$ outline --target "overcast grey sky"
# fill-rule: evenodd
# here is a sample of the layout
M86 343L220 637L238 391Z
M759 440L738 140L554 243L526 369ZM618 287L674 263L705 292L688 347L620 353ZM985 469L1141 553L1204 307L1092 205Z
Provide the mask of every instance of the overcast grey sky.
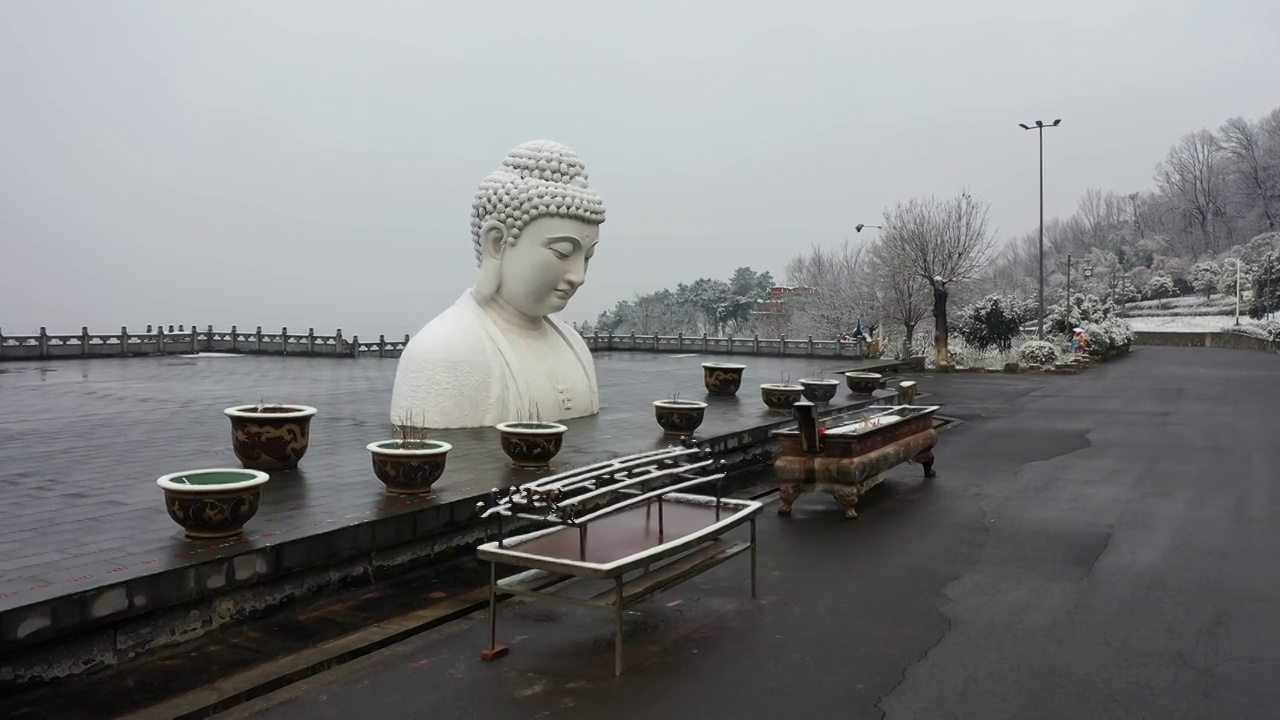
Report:
M1046 133L1047 214L1066 213L1089 186L1129 191L1150 186L1154 165L1180 135L1240 115L1253 119L1280 103L1280 4L1272 0L1152 0L841 2L726 0L406 2L314 0L194 1L4 0L0 5L0 326L6 332L190 323L396 334L415 331L470 286L476 270L469 235L469 204L479 182L519 142L544 137L569 144L581 154L609 213L588 282L562 317L586 320L619 299L701 276L727 277L739 264L780 273L789 256L815 242L839 242L859 222L875 223L883 207L913 195L953 193L963 185L990 202L1003 238L1034 228L1037 220L1036 140L1016 123L1063 117L1063 127Z

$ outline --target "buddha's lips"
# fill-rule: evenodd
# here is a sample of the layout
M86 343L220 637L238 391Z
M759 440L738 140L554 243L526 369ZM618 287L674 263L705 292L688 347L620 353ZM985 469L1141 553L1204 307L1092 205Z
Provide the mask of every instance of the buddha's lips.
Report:
M571 299L575 291L557 288L554 292L555 295L560 298L566 300Z

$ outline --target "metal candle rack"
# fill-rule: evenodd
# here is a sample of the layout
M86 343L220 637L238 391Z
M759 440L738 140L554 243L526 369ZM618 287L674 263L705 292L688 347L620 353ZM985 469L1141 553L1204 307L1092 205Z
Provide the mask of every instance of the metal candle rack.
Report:
M707 475L698 474L726 464L711 458L709 450L696 448L672 448L639 453L575 469L508 488L504 491L492 489L488 501L479 501L476 507L482 519L494 518L498 547L504 547L503 518L510 518L578 529L580 558L585 560L587 524L591 520L639 503L657 501L659 540L663 537L664 525L662 497L666 494L714 481L715 519L720 520L723 472ZM585 514L579 514L584 501L596 498L607 498L612 494L624 496ZM654 490L645 490L645 483L674 478L679 481Z

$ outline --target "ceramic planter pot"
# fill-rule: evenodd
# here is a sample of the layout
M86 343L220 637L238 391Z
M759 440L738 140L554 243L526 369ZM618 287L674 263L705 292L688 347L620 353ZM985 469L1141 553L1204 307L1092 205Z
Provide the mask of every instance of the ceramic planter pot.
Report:
M834 379L806 378L799 381L803 389L803 397L814 403L827 403L835 397L839 387L839 381Z
M202 539L231 537L241 533L245 524L256 514L260 504L262 486L270 478L265 472L249 469L222 469L216 468L184 471L165 475L157 479L157 485L163 490L168 515L185 530L187 538Z
M708 403L699 401L671 399L653 402L657 422L667 434L682 436L692 435L703 422Z
M546 468L562 448L564 435L568 428L564 425L550 422L536 422L518 421L498 424L495 428L499 431L502 449L516 467L523 468Z
M367 444L367 449L370 453L375 476L385 485L386 491L393 494L421 494L430 492L432 486L442 475L445 469L448 452L453 448L449 443L429 440L388 440Z
M767 383L760 386L762 399L767 407L772 410L791 410L795 403L800 400L803 395L804 388L801 384L783 383Z
M712 395L723 396L733 396L740 390L745 365L731 363L709 362L702 364L704 375L704 384L708 393Z
M882 375L878 373L860 372L845 372L846 382L851 392L862 394L870 394L880 387L883 379Z
M311 406L288 404L237 405L223 411L231 420L233 450L245 469L262 470L287 470L295 468L308 450L310 423L318 410Z

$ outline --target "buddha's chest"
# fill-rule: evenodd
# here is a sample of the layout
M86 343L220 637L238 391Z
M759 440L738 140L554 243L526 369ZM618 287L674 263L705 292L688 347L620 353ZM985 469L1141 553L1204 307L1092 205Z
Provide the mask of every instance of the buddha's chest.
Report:
M552 415L563 417L584 411L591 412L595 389L584 363L591 363L591 357L579 358L572 348L556 333L549 338L534 340L523 338L514 346L517 376L521 378L525 393L538 411L546 417Z

